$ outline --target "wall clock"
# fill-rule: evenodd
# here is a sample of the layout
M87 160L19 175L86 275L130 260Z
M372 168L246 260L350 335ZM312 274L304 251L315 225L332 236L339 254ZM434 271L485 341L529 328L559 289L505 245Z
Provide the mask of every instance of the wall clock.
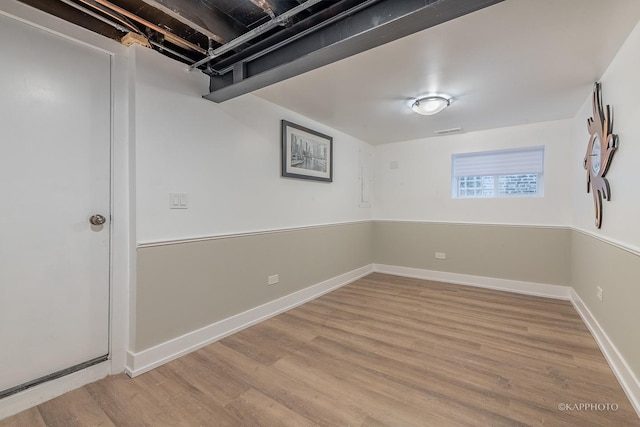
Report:
M592 96L593 110L593 116L587 120L587 127L590 135L584 160L583 165L587 172L587 192L591 192L594 198L595 214L595 225L599 229L602 223L602 199L609 201L611 195L609 183L605 176L610 166L613 155L618 147L618 136L613 133L613 115L612 108L608 105L603 109L601 84L595 82Z

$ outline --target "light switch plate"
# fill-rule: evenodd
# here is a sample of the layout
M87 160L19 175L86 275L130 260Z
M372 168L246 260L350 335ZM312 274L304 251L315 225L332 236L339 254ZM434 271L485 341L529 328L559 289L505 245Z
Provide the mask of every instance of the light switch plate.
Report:
M170 209L188 209L188 193L169 193Z

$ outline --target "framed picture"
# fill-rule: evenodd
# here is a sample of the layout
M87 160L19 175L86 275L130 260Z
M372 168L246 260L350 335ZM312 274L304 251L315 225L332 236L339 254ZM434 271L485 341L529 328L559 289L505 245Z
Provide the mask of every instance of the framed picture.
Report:
M332 182L333 174L333 138L302 126L283 120L282 121L282 176L301 179Z

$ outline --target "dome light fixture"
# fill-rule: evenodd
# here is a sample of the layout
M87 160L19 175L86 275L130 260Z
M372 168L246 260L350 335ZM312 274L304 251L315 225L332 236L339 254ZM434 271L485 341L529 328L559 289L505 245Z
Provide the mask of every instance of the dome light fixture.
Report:
M432 115L436 114L440 112L449 106L451 102L451 97L446 95L432 95L417 99L411 106L412 110L417 113L423 115Z

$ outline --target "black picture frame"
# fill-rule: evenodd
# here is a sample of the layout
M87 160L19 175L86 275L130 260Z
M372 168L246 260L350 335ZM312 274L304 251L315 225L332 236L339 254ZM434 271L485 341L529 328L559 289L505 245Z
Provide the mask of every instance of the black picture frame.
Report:
M285 120L281 120L281 150L282 168L281 173L282 177L328 182L333 182L333 138L329 136Z

